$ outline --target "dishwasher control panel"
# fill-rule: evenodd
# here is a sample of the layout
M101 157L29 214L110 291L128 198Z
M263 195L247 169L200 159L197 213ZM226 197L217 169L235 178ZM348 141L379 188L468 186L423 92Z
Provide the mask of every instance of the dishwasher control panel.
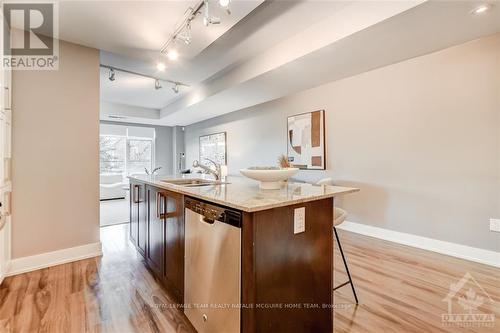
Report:
M205 222L209 223L213 223L216 221L218 221L229 224L236 227L241 228L241 221L242 217L241 212L223 207L190 198L185 198L185 208L203 216Z

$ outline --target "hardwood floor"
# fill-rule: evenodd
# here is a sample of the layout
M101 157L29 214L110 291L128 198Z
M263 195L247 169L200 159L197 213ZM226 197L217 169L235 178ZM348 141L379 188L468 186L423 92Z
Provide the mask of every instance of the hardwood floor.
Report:
M474 263L346 232L338 231L353 276L360 303L357 307L352 304L354 299L349 285L335 291L335 332L488 332L500 332L500 269ZM176 309L169 295L163 291L146 268L133 248L127 241L126 224L102 228L101 237L103 245L104 257L84 260L7 278L0 288L0 332L194 332L193 328L180 310ZM475 327L463 328L455 326L444 327L441 321L441 314L447 313L447 303L443 301L449 291L450 284L458 282L468 271L495 303L493 305L476 285L465 286L459 295L472 288L484 300L476 312L496 314L495 327ZM338 251L335 258L335 279L337 285L347 279ZM455 313L466 313L455 299L454 307Z
M339 230L339 235L344 252L346 254L350 271L353 278L360 304L346 308L336 308L335 313L335 332L365 333L370 332L420 332L500 332L500 269L422 250L351 233ZM465 292L471 289L484 298L484 302L475 313L495 314L494 327L475 327L443 326L441 315L448 313L448 305L443 300L449 292L451 283L457 283L467 272L478 282L479 286L470 281L457 293L456 297L464 296ZM354 299L349 285L334 292L334 303L339 307L342 303L352 304ZM337 248L335 263L335 285L348 280ZM467 313L454 297L452 313ZM480 290L481 286L495 303L491 303L487 296Z
M62 265L7 278L0 288L0 332L121 332L193 332L194 329L181 312L174 307L170 297L159 285L143 264L141 258L128 241L127 224L101 228L101 234L104 256Z

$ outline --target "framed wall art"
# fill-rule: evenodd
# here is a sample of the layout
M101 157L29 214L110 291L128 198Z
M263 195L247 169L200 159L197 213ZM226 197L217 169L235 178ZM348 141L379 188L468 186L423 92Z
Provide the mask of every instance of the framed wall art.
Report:
M325 114L324 110L320 110L291 116L287 118L287 154L290 164L294 167L310 170L326 170L325 125Z

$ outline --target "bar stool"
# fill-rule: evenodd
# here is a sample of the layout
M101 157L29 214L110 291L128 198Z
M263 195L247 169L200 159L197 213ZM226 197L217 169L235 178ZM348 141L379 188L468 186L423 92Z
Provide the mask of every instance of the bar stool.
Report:
M349 280L333 288L333 292L334 291L350 283L353 293L357 305L359 303L353 282L348 267L347 262L344 255L340 240L337 232L336 227L337 226L344 222L347 216L347 212L340 208L334 206L334 228L333 226L334 233L342 258L346 271ZM317 182L317 185L332 185L332 178L326 178Z

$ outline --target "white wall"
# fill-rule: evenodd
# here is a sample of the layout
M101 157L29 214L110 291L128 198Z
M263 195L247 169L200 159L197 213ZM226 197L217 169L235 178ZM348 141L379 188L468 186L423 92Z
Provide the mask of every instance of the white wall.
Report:
M108 116L120 116L130 118L132 119L137 118L143 118L156 120L160 118L160 111L156 109L147 108L129 105L106 101L100 100L100 113L101 119L106 120L108 119ZM112 121L112 119L109 120Z
M200 135L226 131L228 143L228 166L231 174L237 174L240 168L255 165L275 165L278 155L286 153L286 116L321 109L326 109L327 151L327 171L300 171L298 178L314 182L323 177L332 176L338 184L360 187L362 192L344 198L337 203L349 211L349 220L394 230L491 250L500 251L500 234L489 232L489 217L500 217L500 34L492 36L334 82L271 102L186 127L185 140L188 166L198 157L198 139Z
M13 71L13 160L13 197L12 254L14 259L27 256L99 242L99 92L99 54L98 50L60 41L60 57L59 71Z

